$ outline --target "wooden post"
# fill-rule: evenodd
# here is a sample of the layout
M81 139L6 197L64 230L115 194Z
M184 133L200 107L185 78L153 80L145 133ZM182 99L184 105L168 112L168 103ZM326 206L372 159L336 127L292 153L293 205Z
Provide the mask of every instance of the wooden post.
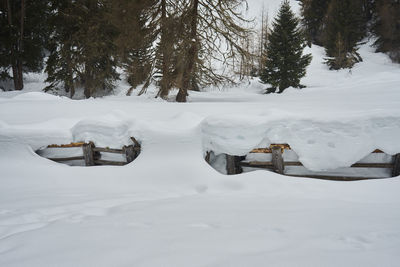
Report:
M243 173L243 170L241 165L240 164L241 161L245 160L246 156L235 156L235 162L236 174L240 174Z
M393 177L399 176L400 174L400 154L396 154L394 157L393 165L392 176Z
M230 175L236 174L235 161L235 156L230 155L226 154L226 166L227 174Z
M137 138L131 137L132 142L133 142L135 147L141 147L140 143L135 139Z
M83 150L83 154L86 166L94 166L94 154L93 150L94 144L91 142L87 144L85 144L82 146Z
M132 145L128 146L124 146L123 149L124 153L126 157L127 163L131 163L136 157L136 153L134 149L134 146Z
M205 160L209 165L210 163L211 152L209 151L206 152Z
M282 149L279 147L275 147L275 146L271 148L272 150L272 162L274 167L274 171L280 174L284 174L284 163L282 155Z
M240 165L239 167L239 162L241 161L243 157L230 155L226 154L226 166L227 174L230 175L242 173L242 169Z
M141 144L133 137L131 137L131 139L134 144L134 159L135 159L139 156L141 149Z

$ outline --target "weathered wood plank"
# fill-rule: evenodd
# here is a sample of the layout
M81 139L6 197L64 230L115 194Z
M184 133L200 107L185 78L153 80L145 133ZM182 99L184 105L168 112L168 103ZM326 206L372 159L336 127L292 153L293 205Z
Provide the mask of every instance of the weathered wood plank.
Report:
M95 152L104 152L109 153L124 154L124 153L123 149L106 148L98 147L94 147L93 150Z
M82 156L75 156L77 157L73 157L57 158L47 158L50 160L58 162L70 161L75 160L84 160L84 157Z
M109 165L118 166L122 166L126 165L126 162L109 161L107 160L94 160L94 164L99 165Z
M93 150L94 144L91 142L87 144L85 144L82 146L84 159L85 161L85 165L88 166L93 166L95 165L94 160L94 152Z
M141 147L140 143L135 139L137 138L131 137L132 142L133 142L135 147L139 147L140 148Z
M235 156L226 154L226 170L228 175L231 175L236 174L235 160Z
M75 142L77 143L63 144L61 145L53 144L46 147L50 148L68 148L77 147L81 147L86 143L82 142Z
M249 153L272 153L272 151L271 147L278 146L282 148L283 149L291 150L291 148L289 144L271 144L270 148L258 148L254 149ZM385 153L381 150L377 149L372 152L373 153Z
M134 146L132 145L128 146L124 146L123 149L122 149L126 157L127 163L130 163L135 160L136 156L136 151L135 153Z
M356 163L350 166L353 168L393 168L394 165L391 163ZM266 168L271 168L274 166L272 162L264 162L254 161L252 162L240 162L239 165L243 167ZM284 166L302 166L304 165L300 162L284 162Z
M340 181L353 181L366 180L379 179L383 179L387 177L361 177L343 176L336 176L318 175L302 175L286 174L286 176L294 177L307 178L321 179L325 180Z
M286 144L271 144L269 148L258 148L254 149L249 153L272 153L272 147L279 147L283 150L285 149L290 150L292 150L291 149L290 145Z
M210 164L211 152L209 151L206 152L205 161L209 164Z
M356 163L350 166L353 168L392 168L393 166L393 164L389 163Z
M238 162L239 166L243 167L247 167L260 168L273 169L273 167L274 167L272 162L259 162L255 161L257 162Z
M237 156L229 155L226 154L226 167L227 173L228 175L239 174L243 172L242 167L241 169L240 162L246 157L241 156Z
M396 154L394 157L393 163L392 176L395 177L400 175L400 154Z
M278 173L280 174L284 174L284 163L282 155L282 148L277 146L273 147L272 148L272 158L273 170Z

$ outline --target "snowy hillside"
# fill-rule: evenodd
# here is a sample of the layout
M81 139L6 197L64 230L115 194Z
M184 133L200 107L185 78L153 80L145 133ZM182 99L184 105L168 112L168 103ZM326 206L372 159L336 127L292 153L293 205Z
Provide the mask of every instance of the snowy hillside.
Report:
M305 167L318 171L350 166L378 148L390 155L400 154L400 65L391 63L386 55L377 53L367 43L361 47L360 53L364 60L351 70L329 71L324 63L324 49L315 45L305 52L313 54L313 60L302 83L308 87L301 90L290 88L282 94L262 94L266 88L256 79L235 87L190 93L189 103L173 103L154 98L155 93L150 88L148 94L124 96L129 87L122 80L113 96L76 100L42 93L44 74L27 75L23 92L0 92L0 266L102 266L177 267L333 266L398 266L400 259L400 177L352 182L339 182L289 177L263 170L228 176L213 169L204 159L205 151L243 156L254 148L267 146L272 143L289 143ZM141 141L142 151L136 160L125 166L70 167L41 157L34 151L52 144L66 144L79 141L93 141L97 146L120 147L131 143L131 135ZM268 10L276 10L280 1L249 0L250 14L257 15L263 2Z
M99 99L75 101L38 92L41 82L32 76L27 82L27 90L21 93L10 92L0 93L0 184L0 266L7 266L230 266L304 266L396 266L400 258L399 197L400 185L399 178L348 183L289 178L265 171L260 171L227 177L212 169L203 159L205 149L233 153L245 153L263 142L289 142L309 168L320 169L350 165L378 147L391 155L400 152L398 137L400 133L400 69L381 54L374 54L367 45L360 49L365 60L350 71L331 72L323 64L323 49L313 46L312 51L314 58L304 83L309 87L302 90L291 89L281 95L260 95L263 87L256 79L251 84L220 92L194 93L190 96L191 103L183 104L169 103L145 96L139 97L112 96ZM100 145L116 147L128 142L130 135L142 141L143 150L138 159L124 167L70 167L52 162L36 155L33 150L46 145L89 139Z

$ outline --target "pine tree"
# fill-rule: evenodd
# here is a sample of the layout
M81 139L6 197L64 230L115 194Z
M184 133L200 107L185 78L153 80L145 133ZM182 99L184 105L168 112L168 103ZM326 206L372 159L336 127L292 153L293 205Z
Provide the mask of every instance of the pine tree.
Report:
M376 0L375 5L375 10L373 28L373 32L377 39L374 44L377 48L377 52L382 52L387 53L392 60L396 62L400 63L400 1L396 0Z
M152 47L156 34L153 33L151 17L151 10L157 0L149 0L145 1L139 0L113 0L111 3L112 10L110 13L110 20L113 26L118 30L118 34L114 42L117 49L117 54L119 63L126 73L128 83L132 86L128 93L129 94L134 88L148 80L151 72L151 59L153 50Z
M51 43L50 53L46 70L48 77L47 82L52 83L44 90L56 89L62 87L73 96L76 87L83 87L85 98L107 93L114 87L114 83L119 77L116 71L117 64L116 57L116 48L114 42L118 32L108 19L108 13L111 10L109 1L105 0L101 1L95 0L76 1L70 0L58 0L53 7L54 23L53 33L50 41Z
M326 62L331 69L351 68L356 63L362 60L357 51L359 43L365 35L366 31L366 19L362 0L331 0L325 21L326 29L324 39L324 45L328 58Z
M305 40L303 32L299 27L299 21L291 10L290 7L289 2L285 0L282 4L276 19L275 20L272 25L273 28L269 36L269 41L266 46L267 56L265 67L260 76L261 82L266 84L270 84L271 86L267 91L267 93L275 92L278 87L280 94L287 88L291 86L297 88L303 87L300 83L300 79L306 75L306 68L311 62L311 54L303 55L303 50L305 46Z
M6 80L13 79L15 90L22 90L24 86L23 81L23 73L28 72L38 72L43 69L44 47L48 34L49 34L46 21L49 14L48 4L47 1L6 0L0 1L0 79ZM8 75L11 68L12 76Z
M149 68L146 74L146 78L145 83L138 95L144 94L151 82L155 82L159 87L159 93L156 95L166 99L171 88L175 87L176 68L174 65L173 59L176 53L177 33L177 28L181 24L178 19L180 14L173 6L174 1L166 0L159 0L143 1L138 0L135 2L141 2L146 4L146 14L147 18L145 34L142 38L145 38L146 56L145 61ZM128 94L129 96L132 90L129 90Z
M324 18L326 14L330 0L301 0L300 3L301 7L302 21L307 36L308 42L318 45L322 45L323 43Z
M63 88L68 95L72 98L75 94L75 89L78 83L77 71L74 69L77 65L76 59L78 55L76 50L77 44L73 37L75 32L78 32L80 27L79 18L76 14L76 7L71 0L57 0L52 2L51 9L54 11L48 22L51 26L52 34L48 44L49 56L46 63L46 69L47 77L46 82L51 84L43 90L59 90Z

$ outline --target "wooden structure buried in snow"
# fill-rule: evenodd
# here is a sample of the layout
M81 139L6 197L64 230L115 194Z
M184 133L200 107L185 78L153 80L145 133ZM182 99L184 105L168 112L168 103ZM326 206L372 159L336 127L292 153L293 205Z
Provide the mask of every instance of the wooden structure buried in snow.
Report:
M400 153L392 156L386 154L380 150L373 151L370 155L378 154L382 155L381 158L386 158L386 162L374 162L374 157L366 162L360 161L354 164L349 168L343 168L339 170L335 170L324 172L313 172L305 169L301 162L294 160L285 161L283 155L284 153L292 153L297 156L288 144L273 144L268 148L261 148L253 150L246 156L225 155L226 159L226 173L229 175L240 174L246 169L267 169L280 174L296 177L305 177L330 180L345 181L350 181L396 177L400 175ZM253 154L269 154L268 161L261 160L248 159L247 156ZM378 177L370 176L373 170L377 170L378 169L384 169L389 174L385 177ZM206 156L206 160L209 164L211 152L208 152ZM363 170L362 174L368 174L370 175L355 176L354 174L360 173L361 168ZM351 175L345 173L350 171ZM298 171L300 167L302 171Z
M60 156L56 157L48 156L52 154L42 152L45 150L39 151L35 151L40 155L49 159L50 160L61 163L74 162L78 161L80 162L84 162L84 166L94 166L103 165L122 166L128 164L133 161L137 158L141 151L141 146L139 142L133 137L131 137L133 144L128 146L124 146L120 149L105 147L96 147L93 142L87 142L89 143L81 142L62 145L51 145L47 146L46 150L53 149L81 148L81 155L77 155L61 157ZM111 160L103 158L103 153L120 154L120 158L124 161L118 160Z

